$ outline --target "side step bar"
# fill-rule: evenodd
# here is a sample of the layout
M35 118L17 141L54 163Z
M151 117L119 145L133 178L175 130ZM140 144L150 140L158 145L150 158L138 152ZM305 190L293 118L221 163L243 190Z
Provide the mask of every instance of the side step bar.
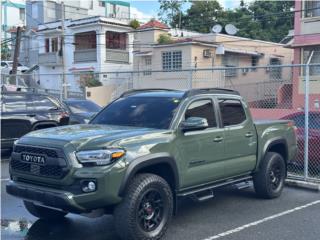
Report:
M177 194L178 197L183 197L191 195L194 195L201 192L208 191L209 191L216 188L229 185L234 185L238 183L245 182L247 182L252 179L252 176L247 176L243 177L230 179L225 180L225 181L213 183L213 184L203 186L189 190L183 191ZM246 183L245 187L249 186ZM212 194L213 196L213 193Z
M214 194L212 189L211 189L209 190L208 190L194 194L193 193L192 199L197 200L195 201L201 202L214 198Z

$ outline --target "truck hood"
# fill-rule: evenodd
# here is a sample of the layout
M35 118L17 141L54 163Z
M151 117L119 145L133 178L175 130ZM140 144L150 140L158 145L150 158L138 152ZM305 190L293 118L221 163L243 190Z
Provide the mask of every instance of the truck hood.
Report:
M33 142L33 140L39 142L39 140L44 139L52 140L56 142L70 143L74 145L74 147L78 149L95 148L107 145L113 145L111 144L118 140L126 139L157 132L162 132L163 130L152 129L148 128L144 128L121 126L108 125L86 124L80 124L78 125L71 125L60 127L50 128L31 132L23 137L21 140L26 140L27 138Z

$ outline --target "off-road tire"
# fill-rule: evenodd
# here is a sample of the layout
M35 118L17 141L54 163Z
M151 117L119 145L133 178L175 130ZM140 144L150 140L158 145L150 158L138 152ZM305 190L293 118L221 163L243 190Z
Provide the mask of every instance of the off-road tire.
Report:
M120 238L124 240L130 239L137 240L156 240L161 238L165 233L171 220L173 212L173 198L171 189L167 182L162 177L152 174L139 174L133 178L133 179L126 189L126 193L121 203L115 208L114 217L115 229ZM154 209L163 209L162 214L156 216L162 215L159 225L154 225L155 229L148 231L144 229L145 225L141 223L143 221L144 223L150 221L143 219L148 217L140 213L149 210L144 208L146 199L149 200L151 193L159 197L160 196L163 207L157 208ZM160 210L153 212L161 212ZM139 216L143 215L143 217Z
M36 205L33 203L28 201L24 201L25 208L27 209L29 213L38 218L43 219L60 219L64 217L64 216L68 214L67 212L56 210L49 208L44 207Z
M253 176L253 180L255 191L259 197L270 199L278 197L281 195L283 189L286 176L286 166L285 162L283 158L280 154L273 152L268 152L265 156L258 172Z

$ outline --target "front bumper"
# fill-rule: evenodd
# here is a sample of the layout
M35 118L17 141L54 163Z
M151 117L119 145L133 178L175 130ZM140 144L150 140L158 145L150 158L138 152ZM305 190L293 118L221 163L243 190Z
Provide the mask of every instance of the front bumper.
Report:
M12 181L9 181L6 186L6 190L8 194L30 201L35 202L41 205L47 206L72 212L77 213L86 212L86 209L77 204L74 200L74 195L68 192L55 190L48 190L41 187L35 187L31 185Z
M87 212L96 209L112 206L118 203L122 200L118 193L124 175L126 171L126 165L123 161L119 161L111 165L106 166L86 167L82 167L73 156L74 147L70 144L66 144L63 146L56 145L49 140L47 144L53 143L50 148L40 145L32 144L18 144L15 148L14 153L11 158L10 165L10 172L11 180L7 186L7 192L12 195L25 200L37 203L41 205L65 210L65 211L78 213ZM40 154L39 153L47 155L47 164L39 167L34 168L32 163L21 162L21 152ZM82 181L96 181L97 187L95 191L87 193L82 190ZM47 167L52 166L50 165L66 168L67 173L58 178L51 171L42 171L52 169ZM26 149L16 149L17 146L22 146ZM60 163L63 159L66 163L66 166Z

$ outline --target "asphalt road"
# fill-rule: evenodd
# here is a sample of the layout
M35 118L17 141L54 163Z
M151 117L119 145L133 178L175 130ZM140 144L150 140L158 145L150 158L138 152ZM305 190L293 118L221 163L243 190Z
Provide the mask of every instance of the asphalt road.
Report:
M273 240L277 239L286 240L300 240L304 239L315 240L320 240L320 193L291 188L285 188L283 194L280 198L272 200L262 200L257 198L252 188L240 190L230 187L215 192L215 198L206 202L196 203L188 199L182 200L179 205L178 215L174 217L165 239L170 240L209 240L213 239L232 240L257 240ZM36 219L26 212L21 201L6 194L5 189L6 178L8 178L7 169L7 164L2 162L1 199L1 233L2 239L54 240L77 239L105 240L109 239L117 240L113 226L113 217L109 216L93 219L70 214L64 221L45 221Z

